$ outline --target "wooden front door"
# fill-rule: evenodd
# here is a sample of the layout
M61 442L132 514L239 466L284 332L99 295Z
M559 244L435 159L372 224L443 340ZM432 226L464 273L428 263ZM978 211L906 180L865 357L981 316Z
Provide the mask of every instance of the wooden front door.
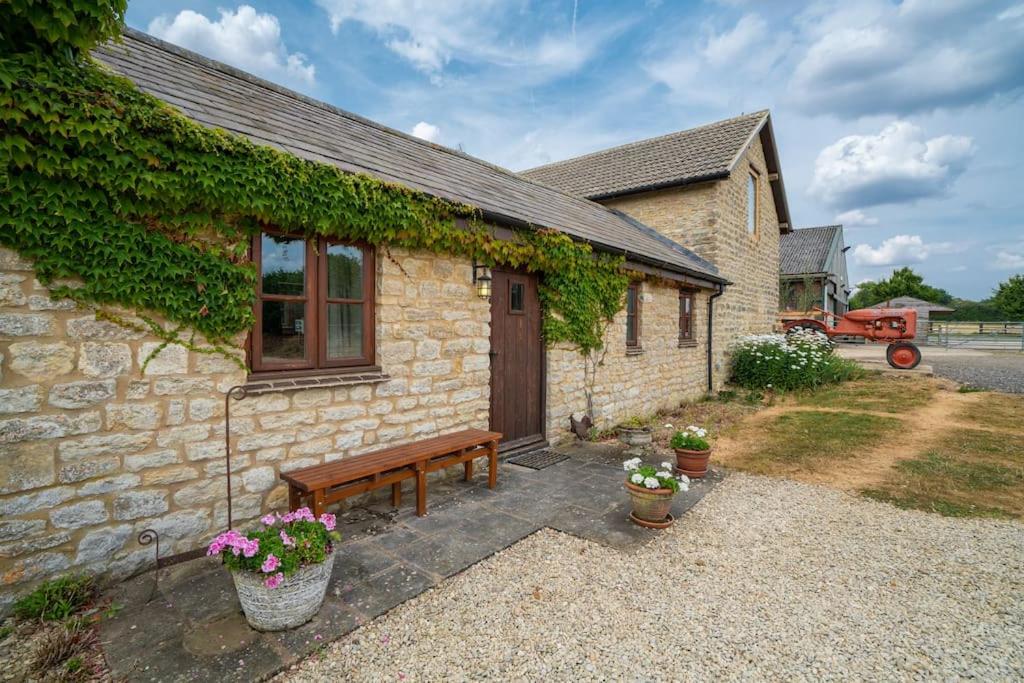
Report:
M541 316L536 276L514 271L500 271L492 270L491 326L491 387L490 428L503 434L501 450L508 450L544 441L544 349L541 334Z

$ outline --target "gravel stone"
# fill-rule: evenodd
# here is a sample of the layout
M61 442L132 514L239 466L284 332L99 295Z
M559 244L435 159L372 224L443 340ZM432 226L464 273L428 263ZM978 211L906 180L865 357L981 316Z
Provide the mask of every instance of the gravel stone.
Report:
M947 357L930 360L935 374L970 386L1011 393L1024 393L1024 353L1016 352L994 352L988 355L961 358Z
M547 529L478 564L355 631L283 674L279 680L307 681L626 680L1021 680L1024 676L1024 583L1024 526L1017 522L951 519L864 500L834 490L787 481L733 474L661 537L634 552L625 553Z

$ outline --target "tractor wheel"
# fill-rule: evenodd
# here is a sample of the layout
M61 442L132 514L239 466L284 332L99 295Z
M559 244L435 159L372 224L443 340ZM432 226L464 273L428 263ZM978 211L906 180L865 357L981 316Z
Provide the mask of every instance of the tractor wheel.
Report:
M915 344L908 342L897 342L889 345L886 353L887 361L893 368L900 369L913 369L920 363L922 356L920 350Z

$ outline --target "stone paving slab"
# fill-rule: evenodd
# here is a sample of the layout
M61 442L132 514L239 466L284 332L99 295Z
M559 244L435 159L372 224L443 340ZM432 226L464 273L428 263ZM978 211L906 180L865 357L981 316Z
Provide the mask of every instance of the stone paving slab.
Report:
M242 615L230 576L215 558L204 558L161 570L144 574L110 589L108 596L119 609L114 617L101 622L101 641L116 681L248 681L264 679L387 611L546 526L630 553L659 534L628 521L629 503L622 485L624 478L617 448L583 445L568 450L571 458L539 471L502 463L497 489L487 489L484 476L469 482L446 480L431 481L428 492L428 516L421 518L414 515L414 495L408 495L399 511L380 501L339 513L339 527L344 539L335 553L335 565L323 607L312 621L289 632L259 633L250 629ZM695 481L689 492L677 495L672 508L677 520L722 478L714 471L704 481Z

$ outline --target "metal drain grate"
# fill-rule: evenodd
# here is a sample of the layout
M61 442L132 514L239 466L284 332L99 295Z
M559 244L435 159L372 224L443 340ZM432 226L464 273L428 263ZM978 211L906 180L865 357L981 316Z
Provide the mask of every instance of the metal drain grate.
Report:
M507 462L537 470L543 469L569 458L568 456L545 448L518 455L508 459Z

